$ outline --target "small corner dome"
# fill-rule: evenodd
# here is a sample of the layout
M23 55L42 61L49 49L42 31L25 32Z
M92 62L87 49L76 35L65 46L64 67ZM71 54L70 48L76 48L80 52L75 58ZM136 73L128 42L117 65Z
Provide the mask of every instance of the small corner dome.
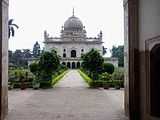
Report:
M83 25L80 19L74 16L74 15L70 17L69 16L68 20L65 21L64 26L64 30L74 30L72 31L77 30L83 30Z

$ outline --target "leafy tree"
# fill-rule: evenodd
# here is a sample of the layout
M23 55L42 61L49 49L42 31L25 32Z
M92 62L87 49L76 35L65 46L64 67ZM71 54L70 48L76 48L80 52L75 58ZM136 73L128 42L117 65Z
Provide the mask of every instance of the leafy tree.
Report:
M33 79L32 84L34 89L38 89L40 86L40 70L39 63L37 62L35 62L31 64L30 65L29 67L31 72L35 75L35 79Z
M29 67L31 72L36 76L39 74L40 70L39 68L39 64L36 62L35 62L31 64L30 65Z
M33 57L32 56L30 49L23 49L23 58L26 59Z
M124 46L119 46L117 47L113 46L112 49L111 54L112 52L112 57L114 57L118 58L119 63L118 63L120 67L123 67L124 65Z
M98 73L101 69L103 64L104 60L103 58L97 50L92 49L91 51L87 53L82 56L82 67L90 72L90 76L94 79L97 79Z
M112 74L114 71L114 65L110 63L104 63L103 66L103 72L108 72L106 73Z
M100 80L107 81L111 80L111 76L112 78L111 74L110 74L106 72L102 73L100 76Z
M16 66L23 67L27 66L27 62L28 61L24 60L23 56L23 52L21 50L17 49L13 54L12 59L13 62Z
M32 55L29 49L23 49L23 51L19 49L18 48L15 52L9 51L8 50L9 56L9 63L11 63L18 67L27 67L28 65L28 59L32 57Z
M8 35L9 39L12 35L13 38L15 34L15 28L17 28L18 30L19 26L13 23L13 19L10 19L8 22Z
M37 87L35 86L40 85L40 87L45 88L51 87L52 86L52 82L51 81L53 73L58 69L60 65L59 58L55 52L44 52L40 57L40 58L39 62L35 63L32 63L30 66L30 71L34 74L36 79L34 80L33 85L33 86Z
M57 69L60 63L59 58L56 53L50 52L44 52L41 56L40 58L39 65L42 75L48 75L48 77L51 77L52 73Z

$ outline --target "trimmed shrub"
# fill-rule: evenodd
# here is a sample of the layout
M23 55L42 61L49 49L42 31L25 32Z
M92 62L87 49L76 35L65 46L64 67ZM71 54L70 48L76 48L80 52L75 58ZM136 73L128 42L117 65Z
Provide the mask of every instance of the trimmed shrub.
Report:
M112 75L112 79L115 81L119 81L120 86L123 87L124 87L124 72L123 68L116 68L114 73Z
M83 69L85 69L91 73L92 73L92 79L96 79L97 75L96 77L96 73L99 73L100 67L101 69L104 61L104 60L102 56L100 55L99 51L98 51L94 49L90 50L92 51L87 52L87 53L82 55L81 60L82 58L82 65Z
M52 83L50 79L50 81L42 80L40 82L40 88L46 89L47 88L51 88L52 87Z
M100 76L100 80L104 82L103 83L102 85L104 89L109 89L107 88L111 87L111 83L112 83L111 79L111 75L106 72L104 74L103 72Z
M34 77L33 74L26 69L22 69L18 68L20 69L15 69L9 70L9 78L8 82L9 80L8 85L9 89L16 88L20 88L25 89L23 88L28 88L32 87L32 82Z
M111 80L111 78L112 76L106 72L104 73L103 73L100 75L99 76L100 80L107 81Z
M124 82L124 70L121 68L116 68L114 73L112 75L112 79L115 80L123 80Z
M112 74L114 71L114 65L110 63L104 63L103 66L103 72L108 72L106 73Z
M90 83L90 87L95 88L103 87L103 81L101 80L94 80Z

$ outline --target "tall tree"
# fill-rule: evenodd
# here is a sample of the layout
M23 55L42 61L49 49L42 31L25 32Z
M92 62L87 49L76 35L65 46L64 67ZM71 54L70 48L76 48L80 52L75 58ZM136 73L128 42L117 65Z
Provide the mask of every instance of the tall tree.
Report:
M27 61L24 57L24 52L23 54L22 50L18 49L12 54L12 57L8 59L11 59L13 64L14 64L19 67L26 67L28 63L27 62Z
M26 59L33 57L32 56L30 49L23 49L23 58Z
M114 57L118 58L118 62L120 63L118 63L120 67L123 67L124 65L124 46L122 45L123 46L119 46L117 47L113 46L112 49L111 54L112 52L112 57Z
M101 70L103 66L104 59L103 58L97 50L93 49L92 50L82 56L82 67L90 72L90 76L94 79L96 79L96 78L98 74L97 74L100 70L101 72Z
M14 37L15 35L15 28L17 28L18 30L19 26L13 23L14 20L13 19L9 19L8 24L8 38L12 37L10 36Z
M41 56L40 58L39 65L42 75L43 78L45 74L45 77L50 79L52 75L53 72L56 71L60 64L59 58L57 54L54 52L44 52Z

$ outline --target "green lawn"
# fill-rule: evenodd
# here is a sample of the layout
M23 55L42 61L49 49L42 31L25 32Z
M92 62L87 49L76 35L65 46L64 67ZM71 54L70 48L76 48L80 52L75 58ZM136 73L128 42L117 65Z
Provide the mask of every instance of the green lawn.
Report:
M67 70L63 72L59 75L52 79L52 85L55 86L56 86L57 83L65 76L68 71L69 70Z

